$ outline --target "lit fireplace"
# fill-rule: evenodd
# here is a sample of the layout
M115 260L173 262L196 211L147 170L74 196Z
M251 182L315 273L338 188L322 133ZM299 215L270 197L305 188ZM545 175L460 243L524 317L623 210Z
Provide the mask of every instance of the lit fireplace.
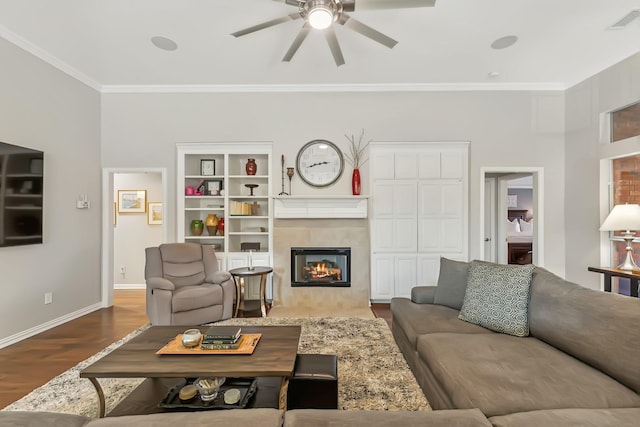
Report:
M350 287L350 268L351 248L291 248L291 282L292 286L325 286Z

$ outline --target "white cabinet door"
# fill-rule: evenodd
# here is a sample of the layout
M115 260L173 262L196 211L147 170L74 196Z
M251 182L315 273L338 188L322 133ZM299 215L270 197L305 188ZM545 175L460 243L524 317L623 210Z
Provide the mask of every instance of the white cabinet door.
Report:
M463 247L463 188L461 182L449 180L435 180L420 182L419 195L419 215L418 219L419 239L418 252L451 252L462 251Z
M372 257L372 278L371 299L376 300L389 300L394 297L410 297L412 288L416 285L417 270L416 265L416 253L412 254L395 255L391 254L377 254Z
M411 295L411 289L417 285L417 277L416 254L406 255L397 255L395 258L395 289L394 296L407 297L408 299Z
M414 180L418 178L418 152L403 151L401 152L396 152L394 156L395 170L394 178L397 180Z
M419 162L420 166L419 173L419 179L439 179L441 172L441 165L440 150L427 150L429 151L419 152Z
M464 178L466 165L464 151L459 149L451 150L444 149L441 153L441 169L440 178L447 179L460 179Z
M394 296L395 270L395 266L394 255L373 255L371 261L372 265L371 284L371 299L376 300L388 300Z
M370 170L376 175L371 176L375 180L394 179L395 175L395 164L393 160L395 154L390 150L371 150L371 166Z
M372 212L373 221L372 226L372 249L373 253L382 252L416 252L417 244L417 199L416 195L417 187L416 181L380 181L374 183L373 193Z
M417 266L418 286L436 286L438 281L440 262L440 255L418 255L417 260Z

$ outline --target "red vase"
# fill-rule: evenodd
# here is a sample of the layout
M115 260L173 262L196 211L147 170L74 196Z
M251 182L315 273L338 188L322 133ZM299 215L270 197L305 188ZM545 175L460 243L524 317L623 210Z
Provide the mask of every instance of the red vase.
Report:
M249 158L246 164L245 168L247 175L256 175L257 169L257 165L255 161L255 159Z
M361 182L359 168L358 170L357 168L353 170L352 177L352 194L355 195L360 195L361 189Z

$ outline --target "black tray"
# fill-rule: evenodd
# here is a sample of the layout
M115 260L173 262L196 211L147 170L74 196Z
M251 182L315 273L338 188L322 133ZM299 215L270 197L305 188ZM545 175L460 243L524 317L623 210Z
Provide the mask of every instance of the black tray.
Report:
M187 402L179 399L179 392L182 387L193 382L196 378L186 378L181 380L169 391L167 395L158 405L158 407L170 409L234 409L245 408L250 399L255 393L257 389L257 382L256 378L231 378L227 377L224 384L221 386L216 398L211 401L202 401L199 394ZM241 394L240 400L234 404L226 404L224 401L224 394L228 389L236 388L240 390Z

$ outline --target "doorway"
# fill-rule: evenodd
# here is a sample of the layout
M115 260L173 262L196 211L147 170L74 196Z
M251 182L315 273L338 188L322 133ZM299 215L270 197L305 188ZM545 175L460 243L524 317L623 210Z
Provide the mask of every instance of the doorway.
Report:
M531 167L482 167L481 171L480 202L480 259L487 261L507 264L512 254L509 249L516 249L517 245L510 246L508 241L510 237L509 229L511 225L508 221L512 215L511 222L513 226L522 224L523 229L532 226L533 213L535 212L535 227L531 227L528 232L512 237L518 239L528 239L530 250L524 251L524 255L530 255L530 260L521 257L519 263L531 262L536 265L544 266L543 238L544 234L543 195L543 168ZM509 197L509 185L513 188L520 187L529 187L528 192L530 199L526 198L526 192L520 193L523 206L519 210L517 204L510 208L509 201L513 204L517 196L517 191ZM509 184L515 182L519 184Z
M156 200L151 200L147 198L145 202L163 202L163 207L168 195L167 168L103 168L102 203L103 208L102 223L102 246L101 295L102 307L109 307L113 305L113 298L114 284L122 280L115 272L116 247L116 236L115 230L118 225L118 219L137 220L145 227L161 227L161 242L167 242L167 224L170 218L167 214L167 209L163 209L162 225L149 225L147 219L146 205L144 213L128 213L129 217L123 217L118 213L116 183L122 178L149 175L160 176L159 190L152 194ZM126 235L117 237L121 239L126 239ZM135 190L146 190L146 188L135 188ZM118 273L122 267L118 264ZM128 191L134 188L127 188Z

